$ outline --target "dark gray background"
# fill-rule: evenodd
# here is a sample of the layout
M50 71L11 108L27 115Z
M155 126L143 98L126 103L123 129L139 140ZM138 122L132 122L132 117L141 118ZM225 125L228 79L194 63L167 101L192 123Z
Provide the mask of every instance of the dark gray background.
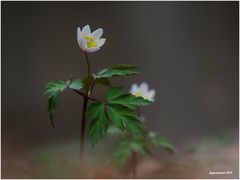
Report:
M60 100L56 118L57 128L54 132L50 126L47 111L47 96L43 95L44 87L47 82L57 79L67 80L69 76L82 77L86 74L86 66L83 54L77 45L76 36L77 27L89 24L93 30L100 27L104 29L103 37L107 39L101 50L89 56L93 71L96 72L100 69L122 63L133 64L141 68L142 75L117 78L114 79L114 83L122 85L128 90L132 83L148 82L156 91L156 102L142 110L147 119L146 125L169 139L175 144L181 143L190 138L221 131L238 129L238 67L239 34L238 2L67 2L2 2L2 138L3 150L9 146L13 149L24 147L28 148L37 143L44 143L66 138L79 137L82 99L71 91L64 92ZM101 97L106 89L94 90L94 96ZM20 143L21 147L15 143Z

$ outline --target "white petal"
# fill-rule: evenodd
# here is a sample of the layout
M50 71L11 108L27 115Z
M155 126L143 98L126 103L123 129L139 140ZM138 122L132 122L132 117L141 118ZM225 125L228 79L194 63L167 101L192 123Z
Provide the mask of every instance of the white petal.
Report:
M83 35L87 36L91 34L90 26L88 25L87 25L83 27L82 32Z
M99 47L103 46L106 40L105 38L100 38L102 39L97 40L97 46Z
M144 94L148 92L148 84L146 82L142 82L140 85L140 89L143 94L144 92Z
M79 40L78 38L78 43L80 48L83 50L85 50L87 46L86 40L84 38L80 38Z
M77 40L78 40L82 37L82 33L80 27L78 27L77 30Z
M137 90L138 92L138 88L137 84L133 84L131 87L130 92L131 94L135 94L136 92Z
M86 48L85 51L89 53L92 53L97 51L101 48L96 47L98 48Z
M153 89L149 91L148 96L151 101L154 101L154 98L156 93L157 92Z
M82 49L82 39L79 39L78 37L77 41L80 48Z
M99 39L102 35L103 34L103 30L104 29L100 28L96 30L92 33L92 35L95 39Z
M83 38L82 42L82 46L84 50L87 48L87 43L85 39Z

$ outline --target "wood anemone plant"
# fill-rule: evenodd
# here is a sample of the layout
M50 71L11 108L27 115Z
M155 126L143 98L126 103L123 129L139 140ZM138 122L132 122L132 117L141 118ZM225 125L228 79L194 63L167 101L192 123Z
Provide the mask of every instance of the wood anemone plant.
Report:
M84 53L87 66L87 74L84 78L75 79L71 78L67 81L57 80L49 82L45 88L45 92L48 96L48 109L50 121L53 128L55 128L55 115L57 106L61 93L67 89L69 89L76 93L83 98L80 138L80 156L82 160L84 156L84 145L86 125L86 120L90 121L89 126L90 142L94 145L100 140L107 131L109 126L111 124L120 130L125 131L143 138L146 134L139 117L135 110L137 107L151 104L151 101L131 94L123 89L123 87L112 85L110 79L116 76L134 75L139 74L138 70L135 66L124 64L118 65L114 67L101 70L95 74L91 72L91 66L88 57L88 53L92 53L98 51L105 42L106 39L100 38L104 31L100 28L92 33L88 25L83 27L82 32L80 28L77 29L77 39L79 46ZM92 94L94 88L99 85L108 87L103 101L96 99Z

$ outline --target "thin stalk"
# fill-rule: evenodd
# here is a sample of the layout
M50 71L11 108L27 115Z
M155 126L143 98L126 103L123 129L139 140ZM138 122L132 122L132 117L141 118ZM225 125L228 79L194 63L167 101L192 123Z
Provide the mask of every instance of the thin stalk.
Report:
M133 151L132 156L132 177L133 179L137 178L137 168L136 170L137 162L137 152L135 151ZM141 115L140 108L141 107L137 106L136 111L138 116L140 117Z
M82 110L82 119L81 126L80 143L80 156L82 160L84 156L84 155L85 133L86 116L86 112L88 103L89 97L91 93L89 93L89 89L86 89L86 93L84 94L84 98ZM87 69L88 77L90 77L90 73L91 73L90 69L90 65L88 57L86 52L84 51L85 58L87 63Z
M90 65L88 57L86 52L84 51L85 58L87 63L87 69L88 77L89 77L91 73L90 69Z
M91 85L91 88L90 88L88 96L90 96L92 92L95 85L95 81L94 79Z
M80 144L80 156L82 160L84 156L84 148L85 128L86 118L85 120L86 115L84 114L86 114L88 99L87 97L84 97L84 100L82 110L82 114L81 129Z
M137 165L137 152L134 151L132 155L132 177L133 179L137 178L136 163Z
M93 97L90 96L86 97L90 100L97 102L101 102L101 101ZM85 94L82 92L75 89L72 90L77 93L83 97L85 97Z
M141 113L140 108L141 107L137 106L136 111L138 116L141 117Z

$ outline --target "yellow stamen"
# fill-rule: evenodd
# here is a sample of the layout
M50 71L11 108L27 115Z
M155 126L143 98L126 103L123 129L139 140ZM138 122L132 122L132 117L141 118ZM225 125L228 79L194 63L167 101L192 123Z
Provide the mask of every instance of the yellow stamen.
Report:
M97 47L97 43L94 38L93 36L83 36L83 37L86 41L87 42L87 46L88 48L92 48Z
M134 95L138 97L141 97L145 99L148 99L147 95L146 97L142 92L135 92Z

